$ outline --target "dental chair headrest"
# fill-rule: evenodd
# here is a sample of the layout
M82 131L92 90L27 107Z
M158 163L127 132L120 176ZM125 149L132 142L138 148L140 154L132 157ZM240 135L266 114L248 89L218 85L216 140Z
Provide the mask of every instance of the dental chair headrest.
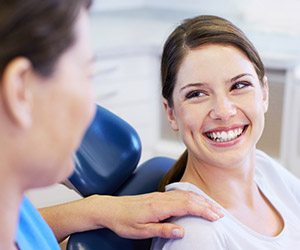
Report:
M125 182L134 171L139 161L141 153L141 141L136 131L126 122L101 106L97 106L96 114L83 139L80 146L75 155L75 168L73 173L69 180L71 184L81 195L86 196L93 194L112 194Z

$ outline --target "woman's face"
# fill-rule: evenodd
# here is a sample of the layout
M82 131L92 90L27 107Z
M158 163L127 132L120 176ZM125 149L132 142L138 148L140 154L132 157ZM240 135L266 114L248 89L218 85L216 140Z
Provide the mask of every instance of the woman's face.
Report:
M189 156L206 163L212 165L222 166L226 165L231 166L238 162L243 161L248 154L252 152L263 131L264 123L264 114L267 110L268 102L268 88L266 80L263 88L260 83L254 67L247 57L239 50L232 46L216 45L205 45L196 49L190 50L183 61L179 69L173 95L174 106L170 107L164 99L164 102L170 123L174 130L178 130L182 138L188 149Z
M34 134L33 146L35 150L34 162L39 164L41 178L41 184L56 182L63 180L70 174L73 168L73 154L79 145L85 131L94 114L95 106L90 84L91 62L92 55L90 47L88 28L88 19L86 11L82 11L75 25L75 33L76 37L75 42L61 57L56 65L54 73L51 77L45 78L36 75L37 84L35 84L33 104L33 116L34 118L32 130Z

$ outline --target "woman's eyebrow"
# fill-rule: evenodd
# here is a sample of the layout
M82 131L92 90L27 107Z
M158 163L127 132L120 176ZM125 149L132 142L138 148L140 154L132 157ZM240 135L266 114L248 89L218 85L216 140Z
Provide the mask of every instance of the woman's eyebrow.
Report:
M248 76L253 77L252 74L247 73L243 73L241 74L240 74L230 79L230 82L233 82L240 78L244 76Z
M186 89L186 88L193 87L197 87L205 85L206 84L202 83L198 82L200 83L191 83L187 84L180 89L180 92Z
M195 83L189 83L185 85L181 88L180 87L180 92L186 89L186 88L193 87L200 87L205 85L205 83L197 82ZM247 76L253 77L253 75L249 73L243 73L241 74L240 74L230 79L230 82L233 82L237 80L242 77Z

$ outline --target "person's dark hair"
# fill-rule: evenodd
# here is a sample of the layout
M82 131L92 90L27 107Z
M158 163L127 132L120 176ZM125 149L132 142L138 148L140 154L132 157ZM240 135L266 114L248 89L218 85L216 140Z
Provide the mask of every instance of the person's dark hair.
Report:
M49 76L54 70L56 62L60 57L73 43L75 39L74 34L74 23L82 7L88 9L91 4L91 0L0 0L0 77L1 77L7 64L16 57L27 57L31 62L35 71L43 76Z
M173 93L176 82L178 70L185 57L189 51L196 49L203 45L210 44L219 44L232 46L238 49L247 56L252 63L259 78L261 84L263 84L263 78L265 74L264 66L256 49L241 30L233 24L227 20L216 16L204 15L189 19L187 19L172 32L165 43L163 50L161 64L161 71L162 93L163 97L167 100L170 107L173 107ZM180 180L185 170L188 154L186 150L183 154L163 179L159 188L162 191L165 185Z

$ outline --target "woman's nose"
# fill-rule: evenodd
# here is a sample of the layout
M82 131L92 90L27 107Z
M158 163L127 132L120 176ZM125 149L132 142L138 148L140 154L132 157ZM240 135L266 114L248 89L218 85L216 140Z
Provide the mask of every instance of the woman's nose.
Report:
M235 115L236 115L237 111L236 106L228 97L218 97L214 102L212 109L210 113L210 117L213 119L222 120L227 121L228 120Z

